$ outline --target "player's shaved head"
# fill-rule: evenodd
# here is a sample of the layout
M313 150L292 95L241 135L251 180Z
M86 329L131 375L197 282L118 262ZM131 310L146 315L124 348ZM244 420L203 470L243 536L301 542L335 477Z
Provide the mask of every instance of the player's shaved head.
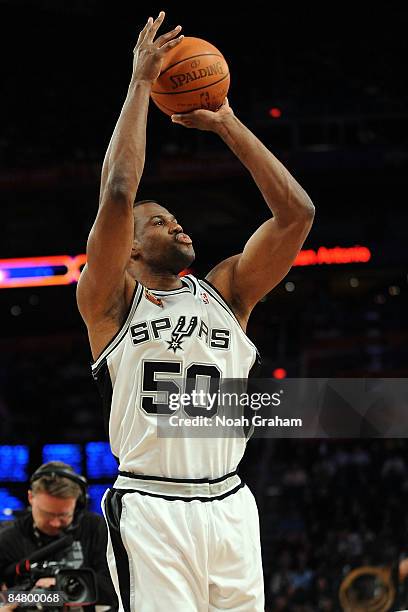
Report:
M139 232L143 227L143 223L141 223L143 217L142 210L144 205L153 204L157 205L161 207L161 204L157 201L153 199L143 199L134 202L133 206L134 226L134 233L135 239Z
M151 203L159 204L160 205L156 200L150 199L142 199L144 200L135 201L133 205L133 208L135 208L144 204Z

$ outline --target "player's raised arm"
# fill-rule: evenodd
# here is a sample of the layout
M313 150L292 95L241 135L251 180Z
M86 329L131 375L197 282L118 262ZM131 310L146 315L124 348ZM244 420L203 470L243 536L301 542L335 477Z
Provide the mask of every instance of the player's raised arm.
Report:
M102 321L114 311L119 314L126 309L130 294L128 284L135 283L126 272L131 256L134 234L133 204L144 167L145 155L147 111L152 84L158 77L165 52L179 43L183 37L178 37L180 26L156 38L157 32L165 17L162 11L155 21L150 17L138 38L134 52L133 71L126 98L106 153L102 169L99 207L96 219L90 233L87 246L87 263L80 277L77 295L79 309L88 326Z
M183 115L172 115L173 122L189 127L216 132L220 136L250 172L274 216L261 225L249 239L244 248L243 252L220 263L209 274L207 278L231 304L240 320L245 324L251 310L258 301L284 278L290 269L310 230L314 215L314 207L308 195L276 157L264 146L254 134L239 121L226 102L217 112L199 110Z

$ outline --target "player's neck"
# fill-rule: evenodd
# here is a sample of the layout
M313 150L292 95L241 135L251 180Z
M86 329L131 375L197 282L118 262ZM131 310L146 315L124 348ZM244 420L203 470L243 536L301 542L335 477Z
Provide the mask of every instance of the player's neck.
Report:
M147 265L145 262L131 260L127 269L129 274L138 282L148 289L164 290L165 291L177 289L182 286L182 282L179 276L169 270L161 269Z
M138 271L138 273L132 273L133 277L141 284L148 289L155 290L153 289L166 291L180 288L182 286L182 282L178 275L164 272L142 272Z

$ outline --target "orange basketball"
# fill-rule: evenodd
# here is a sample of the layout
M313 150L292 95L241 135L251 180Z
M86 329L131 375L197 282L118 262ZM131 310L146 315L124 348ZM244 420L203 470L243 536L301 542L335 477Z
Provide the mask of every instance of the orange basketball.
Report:
M221 106L228 92L230 81L228 65L219 50L207 41L193 37L185 37L177 46L165 55L160 75L153 85L151 96L158 108L168 115L176 113L184 113L203 108L215 111Z

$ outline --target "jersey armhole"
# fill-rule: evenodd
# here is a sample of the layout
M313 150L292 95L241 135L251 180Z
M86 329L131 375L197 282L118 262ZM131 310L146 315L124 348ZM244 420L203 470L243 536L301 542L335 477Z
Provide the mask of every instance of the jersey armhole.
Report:
M225 309L232 316L239 326L241 330L245 333L240 324L238 320L229 303L225 299L216 287L210 282L206 279L200 279L199 282L201 286L208 290L212 290L213 296ZM209 287L205 287L206 284Z
M136 283L133 295L126 315L123 324L112 338L107 344L96 360L91 363L92 372L95 373L101 363L108 355L119 343L123 337L124 333L126 333L134 314L143 294L143 287L140 283Z

